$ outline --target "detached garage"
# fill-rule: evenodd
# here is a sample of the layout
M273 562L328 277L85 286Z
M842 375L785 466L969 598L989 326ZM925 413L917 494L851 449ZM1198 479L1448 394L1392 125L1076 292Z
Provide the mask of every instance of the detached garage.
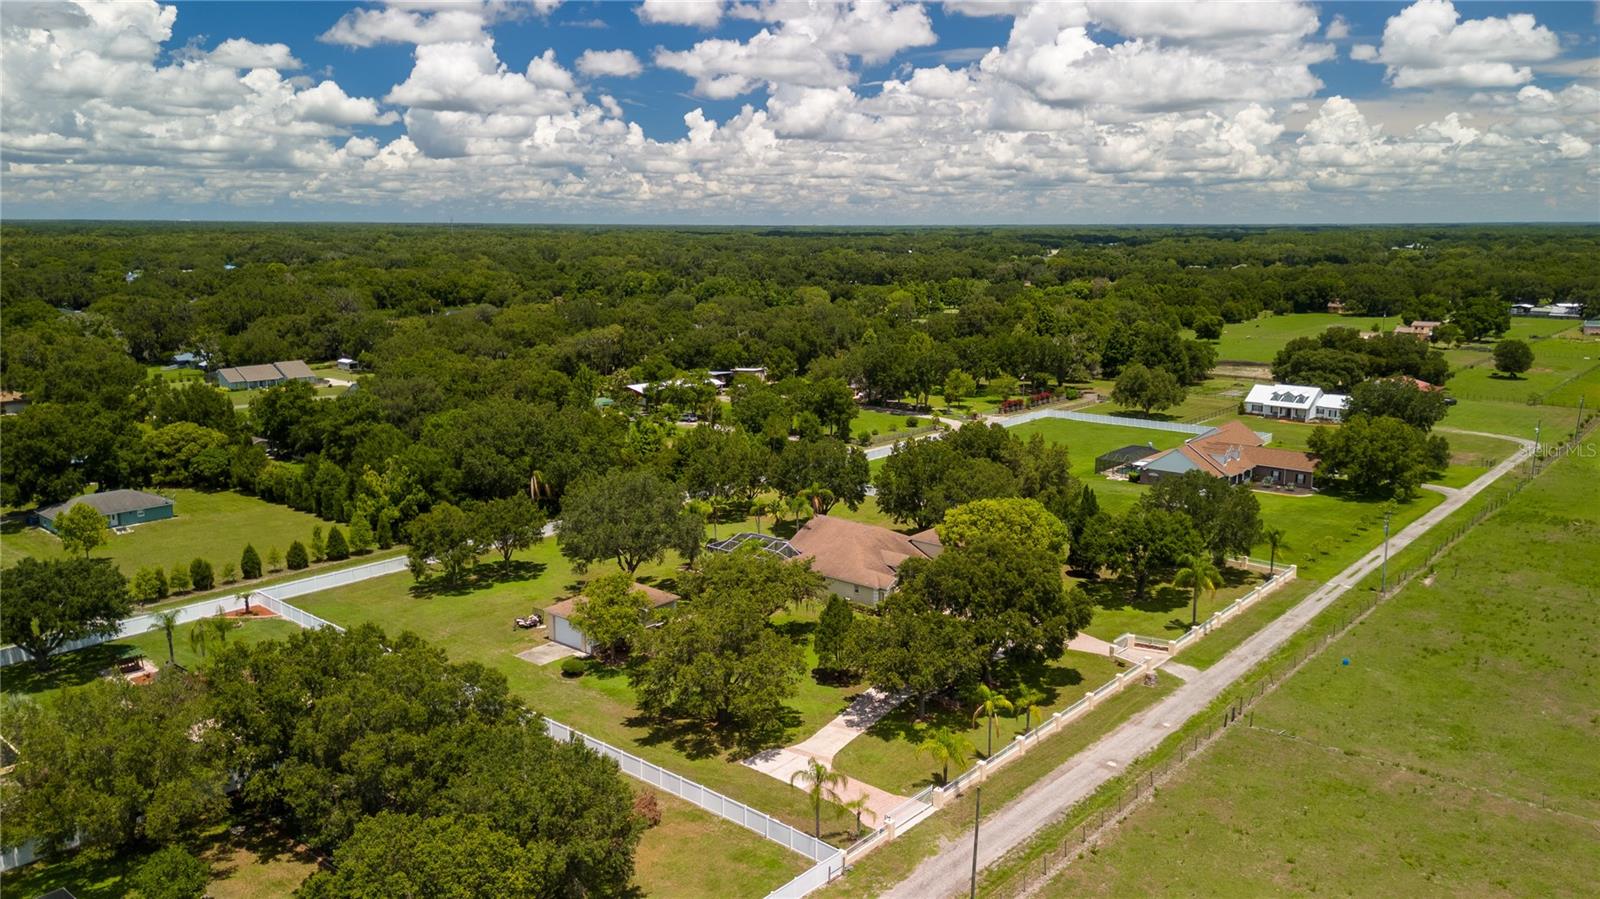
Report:
M78 504L87 504L105 516L109 527L116 529L175 517L173 500L159 495L126 489L120 489L75 497L65 502L41 509L35 514L39 526L55 534L54 522L59 516Z
M588 639L572 622L572 617L580 600L585 599L580 595L553 604L545 610L550 638L553 642L575 649L586 654L591 652L591 645ZM632 589L644 593L648 599L651 613L675 604L680 599L677 595L649 586L635 583Z

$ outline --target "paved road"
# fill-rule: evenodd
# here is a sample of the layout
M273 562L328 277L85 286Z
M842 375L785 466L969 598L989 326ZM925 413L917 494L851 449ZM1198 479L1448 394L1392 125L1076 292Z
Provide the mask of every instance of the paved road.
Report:
M1381 545L1331 579L1302 602L1240 644L1210 668L1198 672L1163 701L1137 715L1045 776L1029 791L984 820L978 865L985 868L1014 848L1022 844L1139 757L1153 749L1173 731L1207 707L1218 695L1296 633L1351 587L1383 564L1383 549ZM898 899L920 899L966 892L970 873L972 834L957 836L916 868L908 878L884 895ZM1533 452L1532 441L1520 441L1516 453L1390 538L1391 554L1410 544L1497 479L1510 472Z

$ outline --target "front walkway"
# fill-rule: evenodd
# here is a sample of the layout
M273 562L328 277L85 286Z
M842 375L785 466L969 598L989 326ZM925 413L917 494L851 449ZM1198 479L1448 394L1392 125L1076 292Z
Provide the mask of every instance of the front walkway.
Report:
M888 694L876 689L868 689L859 694L845 711L831 720L806 740L786 748L765 751L742 762L750 767L788 783L796 772L803 771L812 759L830 768L838 752L902 702L907 694ZM883 817L907 801L906 797L897 795L849 777L836 791L845 802L863 795L868 797L867 807L875 814L864 817L875 823L881 823ZM801 790L809 785L793 784Z

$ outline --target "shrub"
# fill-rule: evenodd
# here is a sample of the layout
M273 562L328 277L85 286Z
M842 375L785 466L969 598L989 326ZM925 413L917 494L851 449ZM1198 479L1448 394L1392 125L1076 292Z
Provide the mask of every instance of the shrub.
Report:
M281 570L283 560L279 550L275 547L270 547L267 557L267 570L275 572Z
M130 895L145 899L198 899L204 895L211 879L209 865L180 847L168 846L153 853L141 862L127 880Z
M373 533L370 525L364 515L358 515L353 518L350 528L348 543L349 552L353 555L361 555L371 551L374 541Z
M191 584L196 591L211 590L215 583L215 576L213 566L206 560L197 557L190 563L189 570Z
M158 566L138 568L131 582L130 591L136 601L143 603L153 602L165 597L168 591L166 575L163 569Z
M227 584L235 582L238 578L236 566L231 562L225 562L222 567L221 572L221 582Z
M386 514L380 514L376 531L376 540L379 548L385 550L391 548L394 542L392 524L390 516Z
M581 677L588 669L588 665L586 661L582 659L574 657L567 657L561 664L560 669L563 676L570 678L574 678Z
M350 551L343 532L336 526L330 529L327 540L326 551L326 558L335 561L349 559Z
M178 594L190 591L191 582L190 568L178 563L173 566L168 577L168 582L171 594Z
M920 426L921 422L919 418L915 416L907 417L906 426L909 428L915 428Z
M659 825L662 818L659 802L655 793L647 790L637 795L634 802L633 809L634 814L644 822L647 828Z
M262 574L262 560L253 545L247 544L242 553L239 566L242 576L246 579L253 579L260 578Z
M321 526L315 526L312 531L310 544L309 548L311 561L320 562L325 560L326 556L326 548Z
M286 566L291 570L302 570L308 567L310 562L306 547L299 541L293 541L286 555Z

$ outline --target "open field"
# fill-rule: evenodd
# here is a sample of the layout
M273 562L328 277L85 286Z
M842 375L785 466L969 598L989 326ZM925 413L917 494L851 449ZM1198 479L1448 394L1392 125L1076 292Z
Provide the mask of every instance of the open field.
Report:
M1289 315L1268 315L1251 321L1225 325L1220 340L1216 342L1218 361L1270 362L1279 349L1293 339L1318 335L1328 328L1334 326L1366 329L1371 320L1325 313L1301 313Z
M1095 581L1081 581L1077 583L1095 602L1094 619L1084 632L1108 641L1126 633L1173 639L1189 629L1193 599L1190 591L1165 584L1150 583L1143 598L1135 599L1132 579L1103 578ZM1198 620L1203 621L1261 583L1262 577L1230 566L1223 571L1225 584L1214 593L1202 592L1198 604Z
M101 676L105 670L125 659L147 657L159 667L168 666L168 650L164 633L158 630L53 657L51 668L44 672L38 672L29 661L3 669L5 694L34 696L47 702L52 695L62 689L83 684ZM299 630L298 625L278 617L246 618L236 618L237 626L230 631L227 640L253 643L282 638ZM190 644L191 634L199 621L176 627L173 641L174 657L180 666L192 668L204 658Z
M907 701L853 741L834 758L835 769L889 791L909 795L929 785L939 783L942 772L917 747L928 728L946 727L964 736L969 744L971 761L989 755L989 729L985 719L974 720L971 708L929 705L927 721L917 723L915 703ZM1079 652L1068 652L1060 659L1042 664L1004 668L996 677L1002 693L1014 699L1022 686L1039 692L1041 698L1033 720L1033 724L1081 699L1083 694L1111 680L1120 668L1110 659ZM1006 745L1029 724L1019 716L1000 716L994 724L993 747L998 750ZM971 764L952 766L952 778Z
M1453 373L1447 386L1451 394L1461 399L1524 403L1534 398L1548 403L1547 395L1584 374L1594 372L1600 365L1600 341L1563 337L1529 341L1533 354L1533 364L1529 371L1513 377L1494 372L1492 353L1460 350L1449 352Z
M875 443L890 442L897 436L917 428L925 428L934 423L928 414L901 414L871 409L858 409L856 416L851 423L853 439L858 441L865 436ZM911 423L913 417L917 423L915 427Z
M138 525L127 534L113 534L108 543L93 552L96 557L111 558L128 577L140 566L159 565L168 570L176 564L188 565L196 556L211 561L220 579L222 565L231 561L236 567L246 543L255 545L264 563L271 547L283 554L294 539L309 544L312 528L321 526L325 534L332 524L315 516L232 491L207 492L180 488L162 488L159 492L175 501L175 518ZM19 554L47 558L65 556L58 538L40 528L24 526L20 520L11 519L0 530L0 556L8 561Z
M1433 565L1432 579L1415 581L1256 706L1249 725L1227 730L1218 745L1162 789L1159 802L1136 811L1108 842L1073 863L1044 895L1263 894L1326 892L1359 895L1582 895L1591 893L1600 855L1593 822L1600 817L1600 757L1590 750L1600 739L1593 701L1600 663L1589 646L1600 623L1600 573L1587 558L1600 533L1600 459L1576 455L1546 473Z

